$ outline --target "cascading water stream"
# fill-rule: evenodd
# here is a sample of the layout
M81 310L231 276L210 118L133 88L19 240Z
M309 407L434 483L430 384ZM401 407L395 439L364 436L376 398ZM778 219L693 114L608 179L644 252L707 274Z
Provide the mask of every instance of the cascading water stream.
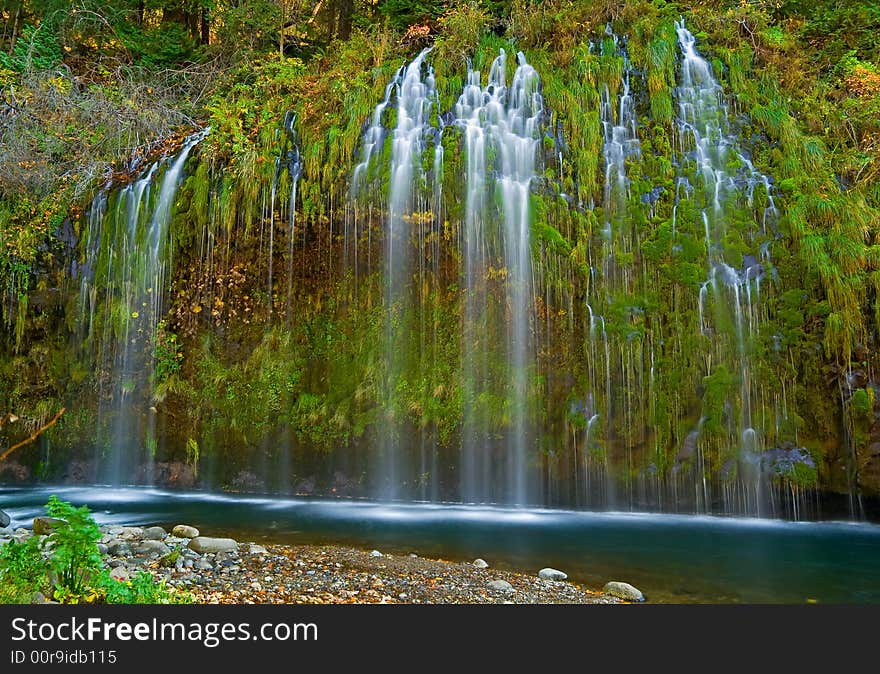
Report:
M173 245L170 226L175 197L184 175L184 166L191 151L210 131L206 129L187 138L178 154L153 163L140 177L116 194L111 203L103 190L93 201L84 251L85 259L81 267L81 333L94 350L99 376L99 437L104 439L97 458L98 479L115 484L138 480L150 482L156 444L154 411L135 398L146 395L152 385L155 339L164 311L164 302L171 274ZM144 466L144 474L134 474ZM100 306L100 319L96 318Z
M486 86L482 87L479 71L469 68L466 85L456 104L454 124L460 128L464 142L466 197L463 231L465 303L462 349L463 379L475 403L490 394L493 340L504 334L506 346L502 355L506 371L503 395L507 398L511 422L505 450L499 461L493 457L487 413L476 404L466 411L461 461L461 497L468 502L499 500L519 504L529 502L528 448L534 435L527 404L528 381L534 362L534 344L531 335L533 292L530 240L530 189L535 176L543 118L543 105L538 74L520 51L512 83L507 87L507 56L503 49L492 64ZM493 290L500 278L507 308L496 306Z
M681 55L680 83L677 89L679 140L683 166L694 171L699 183L693 194L689 192L683 196L677 188L677 201L682 198L692 199L701 208L708 263L708 276L699 293L700 332L711 337L715 354L713 362L719 365L729 362L735 369L740 385L737 403L738 429L730 441L739 448L737 478L747 484L743 487L744 503L736 505L749 513L760 514L763 503L764 479L754 467L762 447L762 436L754 405L756 390L752 372L752 349L761 324L761 314L756 304L760 299L760 282L766 267L753 255L742 255L742 265L737 269L725 260L726 242L734 208L741 204L752 207L755 187L760 184L766 193L767 205L752 231L744 234L748 243L758 234L767 235L768 226L775 229L778 212L774 202L769 179L758 171L749 159L737 150L737 138L733 136L720 85L714 77L710 64L698 53L694 36L686 29L683 20L676 25ZM733 322L733 347L725 350L721 335L713 333L708 315L709 290L714 300L716 325ZM687 178L679 177L679 184L687 184Z

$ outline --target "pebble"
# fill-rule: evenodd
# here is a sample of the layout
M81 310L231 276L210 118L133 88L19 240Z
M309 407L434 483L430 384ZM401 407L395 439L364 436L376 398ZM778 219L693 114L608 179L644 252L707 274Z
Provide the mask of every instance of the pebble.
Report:
M141 541L134 550L137 555L151 555L155 554L160 555L164 555L170 553L170 548L162 541L149 539Z
M61 524L65 524L64 520L62 520L55 518L39 516L33 519L33 533L39 535L46 535L51 534L56 527Z
M200 533L197 528L183 524L177 524L172 530L172 535L180 538L191 539L199 537Z
M513 592L515 591L512 585L508 582L504 580L492 580L487 583L488 587L493 590L507 592Z
M485 569L489 567L489 565L484 559L478 558L473 561L472 565L476 568L481 569Z
M249 549L249 553L253 555L259 554L263 555L268 554L268 550L264 546L255 544L250 544Z
M539 577L546 580L558 581L562 581L567 579L567 574L561 571L551 568L547 567L542 569L538 572Z
M111 569L109 573L110 577L122 582L126 582L130 579L130 575L128 570L123 566L118 566Z
M143 529L143 533L142 535L145 540L163 540L167 536L167 532L163 528L159 526L151 526Z
M378 558L383 556L383 555L380 551L376 550L372 550L369 555L372 557Z
M645 601L643 593L633 586L624 582L612 581L605 584L603 591L605 593L628 601L641 602Z
M216 538L199 536L190 540L188 547L193 550L200 553L214 553L228 551L237 550L238 544L234 539L228 538Z

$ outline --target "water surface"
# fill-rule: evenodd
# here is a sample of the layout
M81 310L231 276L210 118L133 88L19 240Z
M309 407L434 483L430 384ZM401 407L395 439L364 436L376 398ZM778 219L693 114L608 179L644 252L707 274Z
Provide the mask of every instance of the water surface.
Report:
M754 603L880 603L880 525L843 522L805 522L701 516L581 511L449 504L406 503L249 496L141 488L40 486L31 488L0 487L0 507L12 517L14 526L26 525L41 513L51 493L76 505L88 505L98 522L172 526L180 522L196 526L206 535L232 534L242 540L293 543L335 543L456 560L486 559L494 567L534 572L548 565L568 572L570 579L595 588L610 580L623 580L638 586L651 602Z

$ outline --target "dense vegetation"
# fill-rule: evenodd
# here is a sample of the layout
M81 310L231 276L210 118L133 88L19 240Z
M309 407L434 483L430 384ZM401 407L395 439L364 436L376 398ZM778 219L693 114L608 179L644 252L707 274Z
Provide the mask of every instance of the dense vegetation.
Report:
M384 390L382 285L379 247L370 226L356 234L364 252L358 267L352 263L350 170L358 162L362 129L397 68L430 44L441 110L450 110L461 90L468 60L485 71L500 48L523 50L540 74L549 118L542 173L533 194L532 238L540 288L535 311L545 335L533 387L542 429L537 461L547 476L565 477L581 452L612 463L623 482L669 475L693 458L682 449L695 427L708 473L723 477L737 441L729 402L739 376L722 365L705 376L707 346L696 301L707 270L698 208L685 205L676 214L675 106L678 48L673 22L683 15L722 84L740 140L756 167L773 178L779 228L764 239L775 269L760 312L764 325L753 356L761 414L770 421L763 448L803 447L811 459L776 465L775 476L784 487L876 495L880 490L880 422L873 363L880 319L880 3L819 0L450 2L251 0L23 1L4 3L0 57L0 398L19 421L0 426L0 440L9 446L43 427L62 406L68 410L55 427L2 463L20 476L88 478L95 453L107 452L100 410L107 388L98 329L84 337L81 286L73 271L83 259L90 202L108 181L127 185L153 160L175 150L198 126L212 128L189 162L172 223L174 266L164 314L149 346L155 363L145 399L133 403L154 428L145 447L180 485L200 480L232 488L303 488L358 491L377 435L393 420L428 439L443 464L457 455L463 410L479 405L498 438L511 424L504 392L472 401L459 381L461 304L456 285L461 255L455 244L464 204L444 187L443 220L436 229L443 243L412 317L434 344L428 357L414 336L407 365L393 391ZM614 365L592 343L583 303L591 291L590 255L601 230L604 171L598 107L604 86L617 96L624 58L601 45L608 23L625 41L634 72L642 155L627 166L633 187L626 207L635 247L615 262L638 280L613 292L603 312ZM271 197L287 111L296 113L292 132L302 156L294 225L281 227L270 254L268 226L290 222L285 199ZM575 408L588 383L612 374L604 404L625 411L580 446L588 419ZM726 258L742 260L752 250L745 230L761 200L731 211L733 226L723 243ZM462 153L456 137L444 135L444 186L461 182ZM89 323L119 333L121 319L111 305L97 308ZM549 501L578 502L566 480ZM274 186L286 196L292 179L284 172Z

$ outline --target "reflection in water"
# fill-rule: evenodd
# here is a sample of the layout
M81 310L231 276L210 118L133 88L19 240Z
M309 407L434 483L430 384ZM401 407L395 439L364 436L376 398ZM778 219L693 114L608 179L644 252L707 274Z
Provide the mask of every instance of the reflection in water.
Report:
M240 539L292 543L335 543L462 560L484 557L494 566L531 570L549 566L564 569L572 580L595 588L610 580L624 580L638 586L652 602L691 602L802 603L811 598L824 603L880 603L880 526L839 522L801 523L772 520L629 513L618 513L432 504L404 504L259 497L139 488L67 487L41 488L0 488L0 507L13 518L12 527L24 525L39 514L51 493L76 505L88 505L100 523L153 524L192 524L207 534L232 534Z

